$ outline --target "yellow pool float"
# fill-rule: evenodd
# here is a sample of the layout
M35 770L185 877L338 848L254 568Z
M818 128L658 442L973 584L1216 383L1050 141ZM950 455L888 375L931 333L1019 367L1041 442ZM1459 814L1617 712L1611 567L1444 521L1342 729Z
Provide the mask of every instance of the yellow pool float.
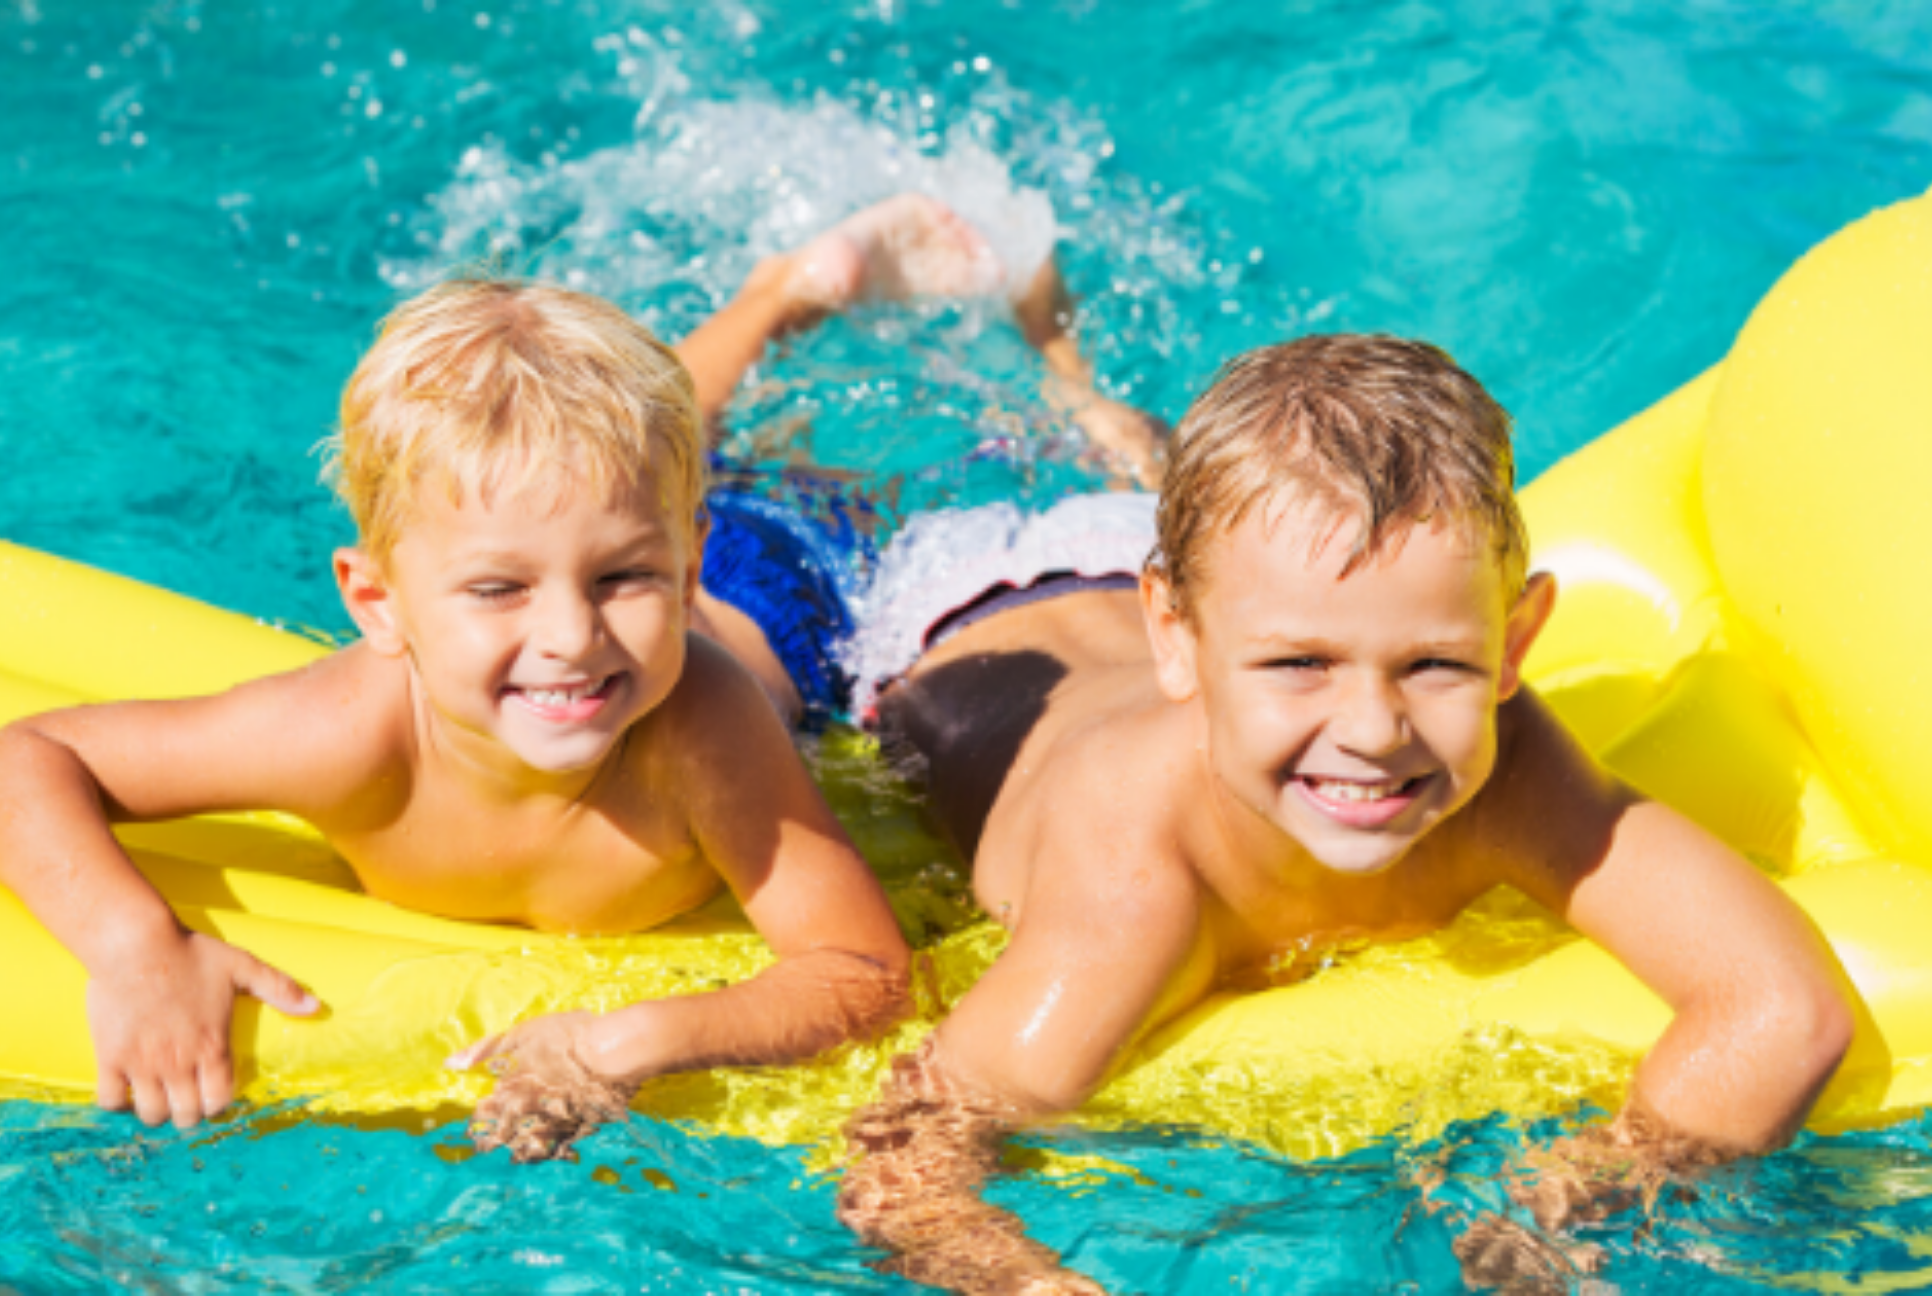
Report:
M1932 201L1916 200L1870 216L1811 252L1766 297L1723 364L1553 470L1524 493L1537 564L1559 576L1559 610L1530 662L1530 678L1613 770L1710 827L1783 883L1831 939L1869 1009L1852 1054L1813 1118L1826 1128L1876 1120L1932 1102L1932 770L1932 601L1924 596L1932 514L1915 496L1932 474L1932 370ZM1553 1114L1586 1099L1612 1105L1632 1063L1665 1026L1666 1009L1610 959L1527 903L1499 891L1446 931L1422 940L1312 958L1288 986L1212 999L1148 1039L1086 1110L1085 1119L1198 1125L1302 1155L1331 1155L1395 1131L1425 1137L1464 1117ZM313 1110L367 1119L473 1102L485 1082L440 1069L454 1046L535 1012L703 990L754 973L769 957L738 916L720 907L644 937L578 940L414 915L361 895L346 867L304 825L269 815L130 827L121 836L186 924L244 946L315 988L329 1012L300 1022L247 1006L234 1027L245 1098L306 1098ZM957 881L858 737L834 735L819 769L924 955L918 1017L878 1044L848 1047L810 1066L668 1077L642 1091L639 1109L773 1141L820 1140L872 1092L886 1059L914 1043L999 950L998 929L963 912ZM85 700L199 693L314 659L325 647L150 587L17 547L0 545L0 720ZM80 968L9 895L0 891L0 1085L13 1094L84 1101L93 1083Z

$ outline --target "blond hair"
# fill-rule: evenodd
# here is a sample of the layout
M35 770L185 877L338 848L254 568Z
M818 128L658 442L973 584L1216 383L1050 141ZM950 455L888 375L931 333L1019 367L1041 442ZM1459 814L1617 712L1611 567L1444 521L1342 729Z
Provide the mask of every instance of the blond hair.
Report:
M1188 411L1175 434L1158 511L1158 545L1148 561L1149 572L1164 581L1177 610L1190 617L1208 578L1208 541L1234 529L1256 507L1282 495L1310 500L1358 523L1344 574L1377 555L1416 523L1442 520L1467 527L1491 545L1512 603L1524 585L1528 544L1515 496L1510 417L1478 382L1436 346L1386 336L1341 334L1309 337L1253 350L1228 363Z
M492 278L458 278L435 286L392 311L346 386L324 474L350 509L365 547L380 561L391 552L420 492L434 484L448 490L452 503L516 493L539 484L548 490L587 489L604 499L637 485L648 468L655 474L668 507L694 521L705 488L702 432L692 380L672 350L610 301L552 286Z

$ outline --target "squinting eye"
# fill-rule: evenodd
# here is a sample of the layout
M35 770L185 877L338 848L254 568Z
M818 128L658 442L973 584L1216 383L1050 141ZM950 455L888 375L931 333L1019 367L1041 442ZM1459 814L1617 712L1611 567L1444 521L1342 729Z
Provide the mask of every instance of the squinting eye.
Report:
M1328 659L1312 656L1302 656L1274 659L1265 664L1271 669L1298 671L1321 671L1329 665Z
M518 596L522 591L522 587L506 583L487 583L468 586L466 591L472 596L486 603L496 603L505 602Z
M1420 660L1412 669L1417 672L1467 673L1472 669L1464 663L1449 659L1436 658Z
M656 584L661 579L659 573L650 569L628 569L602 577L599 583L606 587L618 587Z

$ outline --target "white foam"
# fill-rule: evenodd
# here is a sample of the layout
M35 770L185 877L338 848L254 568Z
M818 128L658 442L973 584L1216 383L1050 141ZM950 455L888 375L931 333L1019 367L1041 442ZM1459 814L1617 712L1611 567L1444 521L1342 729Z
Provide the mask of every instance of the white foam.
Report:
M384 263L382 273L395 287L412 288L432 281L450 266L488 257L514 267L537 257L546 273L572 279L571 270L585 271L606 294L647 290L671 276L695 278L719 297L731 289L757 257L797 247L844 216L901 191L920 191L944 201L982 232L1001 259L1011 290L1022 286L1051 252L1060 230L1047 193L1015 182L1011 166L961 129L936 154L920 151L889 126L832 100L796 108L748 98L730 102L691 100L651 111L658 128L627 144L605 148L580 159L522 163L494 144L474 145L460 158L452 182L432 198L418 231L426 255Z

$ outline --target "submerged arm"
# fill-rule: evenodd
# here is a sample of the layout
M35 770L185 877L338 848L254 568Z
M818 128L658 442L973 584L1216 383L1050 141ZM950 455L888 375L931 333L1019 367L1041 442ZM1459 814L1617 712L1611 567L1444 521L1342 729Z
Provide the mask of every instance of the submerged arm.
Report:
M930 1043L916 1055L897 1060L879 1098L855 1116L845 1132L856 1159L839 1190L838 1216L864 1243L893 1253L881 1268L917 1282L965 1293L1032 1291L1100 1292L1099 1285L1061 1266L1056 1252L1025 1235L1023 1221L1011 1212L987 1203L979 1196L986 1181L997 1171L1002 1140L1021 1120L1017 1108L962 1084L946 1073Z
M1597 767L1538 700L1526 695L1514 704L1521 722L1497 817L1529 826L1508 851L1522 866L1515 883L1601 945L1670 1006L1673 1020L1637 1068L1624 1109L1612 1122L1531 1151L1513 1194L1546 1230L1598 1218L1637 1202L1651 1203L1675 1177L1698 1168L1781 1147L1798 1131L1850 1045L1859 1001L1826 941L1787 895L1728 847L1670 808L1643 798ZM1513 1266L1547 1267L1551 1243L1504 1221L1485 1221L1457 1246L1468 1270L1494 1277Z
M1195 944L1198 902L1186 879L1116 847L1133 829L1094 829L1090 823L1077 841L1041 848L1035 871L1044 878L1027 889L1010 945L943 1023L927 1051L898 1065L879 1099L855 1118L848 1132L855 1158L840 1195L840 1216L864 1241L895 1253L885 1267L914 1279L967 1292L1096 1291L1098 1287L1062 1267L1052 1250L1026 1237L1022 1219L981 1199L981 1188L996 1168L1001 1140L1023 1122L1075 1109L1093 1092L1132 1039L1203 989L1205 960Z
M1672 1008L1673 1020L1639 1066L1630 1093L1631 1121L1648 1122L1728 1156L1780 1148L1798 1130L1850 1044L1857 996L1823 936L1788 895L1722 842L1675 811L1639 795L1597 767L1538 700L1526 695L1517 740L1523 751L1511 764L1522 782L1503 811L1528 827L1509 853L1523 862L1517 885L1596 941Z

